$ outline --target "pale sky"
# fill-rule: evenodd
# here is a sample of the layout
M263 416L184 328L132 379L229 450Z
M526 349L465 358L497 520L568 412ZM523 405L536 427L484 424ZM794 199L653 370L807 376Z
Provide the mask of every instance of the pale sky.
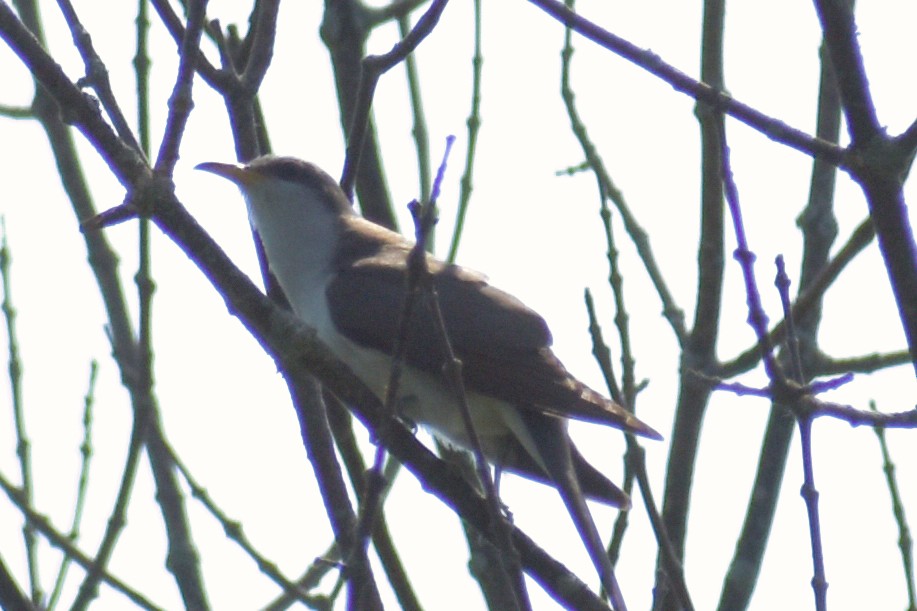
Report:
M582 289L594 290L607 340L615 337L595 182L590 176L558 177L556 173L583 160L558 96L562 27L526 2L485 3L483 115L474 195L458 262L475 268L540 312L552 328L557 353L571 371L597 389L605 389L590 351ZM156 389L168 438L227 515L242 522L251 541L293 578L332 541L284 384L275 368L196 267L166 238L154 229ZM103 330L104 314L85 260L85 251L40 129L33 122L0 120L0 162L0 203L13 259L12 279L38 510L64 531L69 527L79 462L82 402L92 357L101 362L95 407L93 472L80 546L94 553L116 493L130 429L130 410ZM695 282L698 193L698 129L691 100L617 57L579 38L574 63L577 101L610 171L648 234L671 289L690 320ZM822 419L813 428L830 609L905 608L906 593L878 446L872 431ZM766 400L719 394L709 407L695 481L686 560L688 585L697 609L714 608L744 513L768 407ZM727 87L733 96L810 133L813 129L820 35L811 5L783 1L731 8L727 26ZM286 2L281 12L276 54L261 94L275 152L307 158L338 176L344 155L327 54L317 35L321 7ZM780 318L771 262L782 253L796 285L801 254L795 220L806 200L811 159L730 120L734 169L765 305L772 320ZM430 608L482 608L455 516L403 471L384 509L420 600ZM202 160L234 161L224 106L200 80L175 179L181 201L245 272L259 278L242 199L232 185L191 169ZM458 138L443 188L439 246L448 245L465 148L471 62L470 3L453 2L418 56L433 158L438 159L448 134ZM875 243L828 293L821 347L837 357L906 347ZM637 407L642 418L668 437L677 387L677 348L656 296L617 223L639 378L650 380ZM914 8L887 1L862 2L857 21L881 122L896 134L913 120L917 91L904 59L915 57ZM781 501L752 609L812 608L811 563L797 437L790 454ZM581 3L582 13L688 73L697 75L701 3ZM153 486L144 460L130 512L111 565L113 572L167 609L179 608L180 599L164 566L164 539ZM268 604L277 590L193 499L187 501L213 609L251 609ZM500 491L519 527L595 588L594 570L554 489L507 476ZM379 84L376 110L391 194L408 228L405 204L418 195L410 116L401 70L395 69ZM125 104L133 94L133 7L118 3L79 3L78 8ZM656 547L637 496L618 576L630 609L649 608ZM861 377L828 397L863 409L872 398L887 412L914 408L917 386L910 366ZM751 343L738 265L729 258L720 355L727 360ZM622 435L596 426L573 425L573 437L591 461L620 482ZM917 508L915 432L888 432L906 510ZM153 109L163 109L174 77L175 46L153 23ZM6 500L0 502L0 546L5 561L25 583L20 513ZM28 104L31 81L5 45L0 48L1 104ZM79 141L99 209L117 205L125 195L86 143ZM121 275L135 308L136 222L105 230L121 257ZM857 187L841 174L838 187L839 243L866 217L865 203ZM54 53L74 81L83 71L53 4L45 3L46 31ZM19 482L10 411L0 415L0 472ZM668 442L644 444L657 500L661 498ZM245 2L211 1L209 16L245 24ZM50 590L59 555L42 543L43 586ZM95 609L122 609L127 601L103 585ZM387 51L398 32L392 25L370 40L370 52ZM591 506L601 534L609 535L615 512ZM553 609L557 605L533 583L535 609ZM73 566L64 602L69 604L82 572ZM153 117L154 150L158 146L163 117ZM739 381L758 386L765 380L759 371ZM1 378L0 396L9 397L7 379Z

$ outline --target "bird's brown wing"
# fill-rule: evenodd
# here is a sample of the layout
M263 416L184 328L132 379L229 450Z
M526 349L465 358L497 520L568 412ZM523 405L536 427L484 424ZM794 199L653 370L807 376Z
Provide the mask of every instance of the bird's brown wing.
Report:
M571 376L550 350L551 336L546 324L539 315L514 297L489 285L481 274L429 258L429 264L446 328L454 351L463 363L464 380L468 389L499 398L515 405L549 414L610 425L657 439L659 434L621 407L588 388ZM374 252L363 252L357 263L338 270L327 291L333 321L341 332L355 342L391 354L398 332L406 295L407 273L405 258L409 245L405 242L402 246L382 245ZM443 345L437 338L437 329L431 303L421 292L415 301L404 347L405 362L439 376L445 361Z

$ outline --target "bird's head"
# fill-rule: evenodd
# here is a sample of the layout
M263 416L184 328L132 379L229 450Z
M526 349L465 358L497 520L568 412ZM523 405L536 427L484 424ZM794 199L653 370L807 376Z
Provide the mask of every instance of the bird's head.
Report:
M280 207L305 208L307 214L326 212L336 215L353 213L351 203L334 179L314 164L293 157L266 155L247 163L204 162L195 167L226 178L238 186L246 200L255 221L264 214L276 213Z
M307 295L315 287L303 285L312 274L323 275L331 264L341 231L341 219L355 214L349 200L333 178L313 164L291 157L263 156L245 164L209 162L199 164L196 168L219 175L235 183L241 191L247 204L250 220L262 243L271 270L277 278L288 297L295 301L299 294Z

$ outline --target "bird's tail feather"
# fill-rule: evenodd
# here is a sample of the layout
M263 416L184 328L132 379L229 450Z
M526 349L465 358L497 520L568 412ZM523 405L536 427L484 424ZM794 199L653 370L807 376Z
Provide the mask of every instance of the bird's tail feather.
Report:
M612 565L587 505L581 484L581 472L592 478L596 475L603 476L586 462L574 448L566 430L566 424L563 420L530 412L523 412L523 418L541 455L541 459L558 490L593 563L615 611L626 611L622 595L616 579Z

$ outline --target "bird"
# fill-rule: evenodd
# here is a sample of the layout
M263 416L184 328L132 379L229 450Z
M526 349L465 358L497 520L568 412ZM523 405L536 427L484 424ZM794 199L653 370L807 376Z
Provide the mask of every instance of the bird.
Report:
M426 255L431 284L436 290L445 329L461 367L468 407L484 456L497 468L557 487L582 537L595 564L608 590L610 566L584 498L627 510L629 497L581 455L566 432L569 419L602 424L651 439L661 439L660 434L629 411L572 376L551 350L552 336L544 319L520 300L490 284L482 273ZM316 165L294 157L265 155L246 163L203 162L196 167L236 183L247 205L249 219L262 244L267 263L294 312L381 399L385 399L400 317L408 291L409 256L414 242L359 215L337 182ZM399 417L424 426L448 444L470 450L471 445L455 394L443 371L446 357L430 303L422 300L414 307L403 342L403 365L396 398Z

